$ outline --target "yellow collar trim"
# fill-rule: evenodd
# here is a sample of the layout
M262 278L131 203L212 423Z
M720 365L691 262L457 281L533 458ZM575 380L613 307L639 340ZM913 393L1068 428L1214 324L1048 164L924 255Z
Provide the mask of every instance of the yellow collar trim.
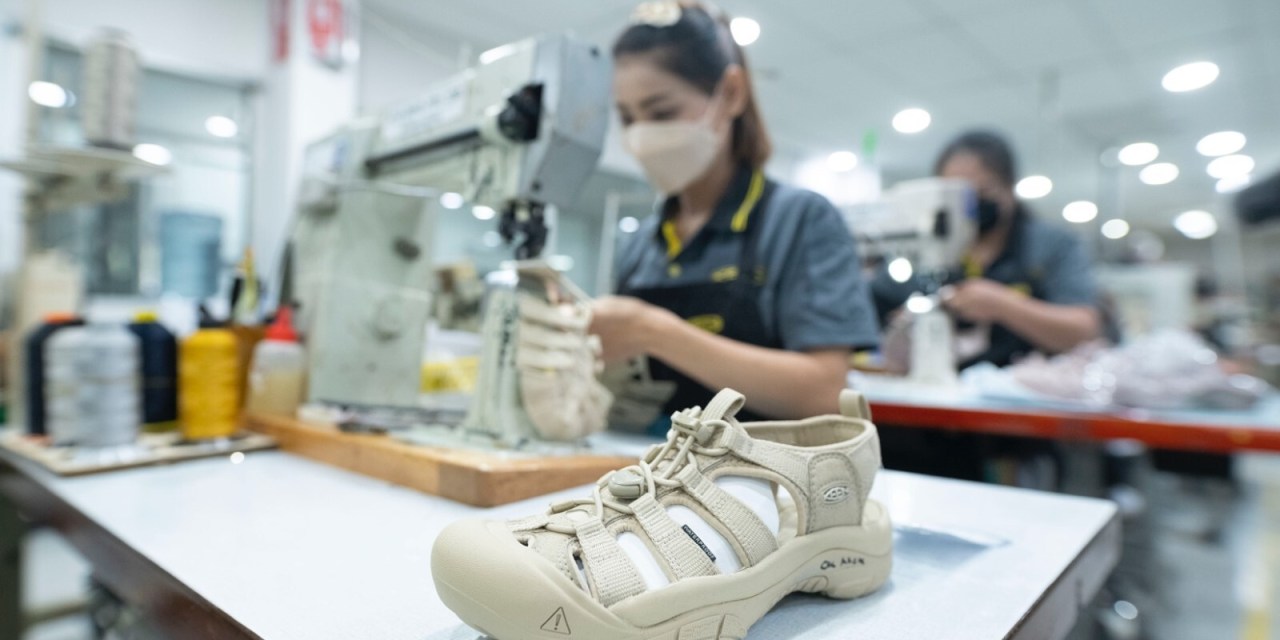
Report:
M741 232L745 231L749 217L763 195L765 181L763 172L757 169L754 173L746 196L731 221L731 229L735 232Z
M762 197L765 185L765 178L762 170L756 170L753 174L747 193L731 220L730 229L735 232L741 232L745 231L750 216ZM666 243L668 260L672 260L679 256L684 247L675 226L673 220L664 220L661 226L661 232Z
M683 249L683 245L672 220L665 220L660 227L667 246L667 258L671 260L677 257Z

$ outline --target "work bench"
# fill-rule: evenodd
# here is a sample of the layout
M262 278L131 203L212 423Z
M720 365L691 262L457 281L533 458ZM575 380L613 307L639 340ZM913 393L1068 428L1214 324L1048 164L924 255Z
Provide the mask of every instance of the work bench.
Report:
M0 614L17 610L18 569L12 562L24 526L36 523L53 527L88 559L98 580L138 609L165 634L186 640L204 638L473 640L482 636L462 625L436 596L429 568L430 548L443 527L462 516L513 517L543 509L551 500L585 494L581 488L491 509L470 508L276 451L134 469L63 479L9 452L0 452L0 543L6 562L0 584ZM849 602L800 595L789 597L752 629L749 638L972 639L1023 638L1040 640L1064 637L1117 562L1121 541L1117 510L1108 502L884 471L878 477L872 497L887 504L896 526L895 565L890 582L872 596Z

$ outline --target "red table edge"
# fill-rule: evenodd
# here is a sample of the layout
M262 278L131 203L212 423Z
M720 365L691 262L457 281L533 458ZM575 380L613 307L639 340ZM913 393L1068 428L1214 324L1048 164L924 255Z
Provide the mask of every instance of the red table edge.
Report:
M1209 425L1136 419L1106 414L1080 414L1063 412L940 407L870 400L873 416L877 424L886 425L1052 439L1103 441L1121 439L1138 440L1153 448L1222 453L1231 453L1248 451L1280 452L1280 428L1273 430L1247 426Z

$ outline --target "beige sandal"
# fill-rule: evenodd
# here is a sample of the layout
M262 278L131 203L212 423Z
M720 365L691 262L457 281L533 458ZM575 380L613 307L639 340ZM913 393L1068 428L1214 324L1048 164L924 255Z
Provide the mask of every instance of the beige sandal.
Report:
M454 523L443 532L433 548L432 572L440 597L464 622L498 639L703 640L739 639L786 594L799 591L849 600L874 591L888 579L892 562L892 529L886 508L867 498L880 463L879 441L864 398L853 390L841 393L841 415L786 422L737 423L733 416L745 403L742 394L724 389L706 407L677 412L666 444L653 447L638 464L603 476L592 497L553 505L548 512L510 523L471 520Z

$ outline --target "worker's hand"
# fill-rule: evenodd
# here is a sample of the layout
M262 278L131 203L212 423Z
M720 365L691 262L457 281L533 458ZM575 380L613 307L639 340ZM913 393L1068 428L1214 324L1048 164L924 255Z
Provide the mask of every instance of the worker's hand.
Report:
M946 308L962 319L970 322L982 324L1002 321L1009 309L1021 298L1021 294L1004 285L985 278L973 278L953 286L951 294L942 298Z
M644 355L648 352L657 331L656 327L662 318L670 312L633 297L611 296L596 300L592 306L592 320L588 332L600 337L603 347L603 359L607 362L617 362Z

